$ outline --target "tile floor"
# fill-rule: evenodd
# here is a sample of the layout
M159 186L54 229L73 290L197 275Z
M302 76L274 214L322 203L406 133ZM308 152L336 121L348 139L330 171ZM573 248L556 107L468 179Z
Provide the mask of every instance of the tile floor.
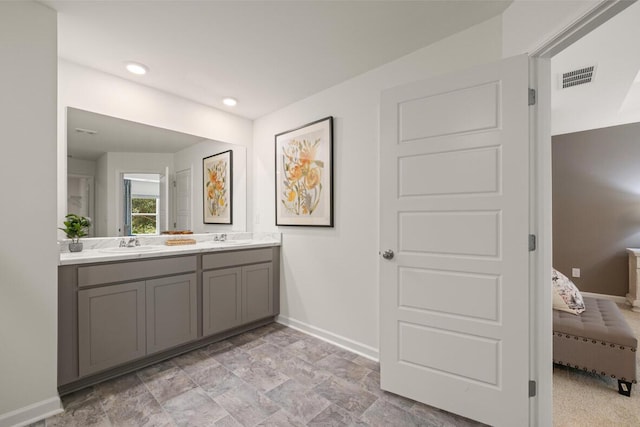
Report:
M379 367L377 363L290 328L273 323L263 327L77 392L63 397L64 413L33 424L30 427L76 426L226 426L375 426L388 427L413 426L478 426L476 422L379 390Z

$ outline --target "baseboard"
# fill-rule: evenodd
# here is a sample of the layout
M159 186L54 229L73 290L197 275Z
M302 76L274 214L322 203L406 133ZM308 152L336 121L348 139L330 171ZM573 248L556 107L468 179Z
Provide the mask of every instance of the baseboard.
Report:
M581 295L594 298L605 299L613 301L617 303L627 303L627 301L625 297L621 296L617 296L602 294L586 292L585 292L580 291Z
M378 349L372 347L328 331L291 318L290 318L281 315L277 317L276 322L300 331L337 346L377 362L379 359L379 353Z
M22 427L49 417L63 412L60 397L56 396L49 399L44 400L4 414L0 414L0 427Z

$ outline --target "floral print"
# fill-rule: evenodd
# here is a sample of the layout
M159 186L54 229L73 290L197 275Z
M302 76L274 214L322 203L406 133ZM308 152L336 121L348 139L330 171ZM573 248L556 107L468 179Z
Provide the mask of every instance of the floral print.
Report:
M286 211L291 214L308 216L312 215L321 200L322 186L321 180L324 169L324 163L316 159L317 152L321 139L312 140L303 139L299 140L293 139L283 146L283 173L284 178L280 199Z
M207 178L206 187L206 200L205 205L210 215L217 217L224 215L228 207L228 203L226 199L227 195L227 160L219 160L206 168L206 174Z

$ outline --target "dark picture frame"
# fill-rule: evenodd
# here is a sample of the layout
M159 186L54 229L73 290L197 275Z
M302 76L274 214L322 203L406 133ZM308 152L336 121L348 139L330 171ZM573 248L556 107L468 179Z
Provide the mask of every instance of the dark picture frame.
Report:
M276 226L301 226L334 227L333 190L333 117L329 116L321 119L275 135L275 182Z
M206 224L232 224L233 216L233 150L228 150L204 158L202 167L203 175L203 222Z

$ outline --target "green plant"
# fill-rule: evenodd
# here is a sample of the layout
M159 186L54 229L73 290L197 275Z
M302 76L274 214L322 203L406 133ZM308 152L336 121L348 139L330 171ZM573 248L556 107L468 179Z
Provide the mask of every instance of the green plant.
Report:
M66 237L70 238L74 243L78 243L80 238L86 236L88 228L91 224L91 219L86 217L81 216L74 214L69 214L65 215L66 221L64 221L65 228L58 228L66 234Z

